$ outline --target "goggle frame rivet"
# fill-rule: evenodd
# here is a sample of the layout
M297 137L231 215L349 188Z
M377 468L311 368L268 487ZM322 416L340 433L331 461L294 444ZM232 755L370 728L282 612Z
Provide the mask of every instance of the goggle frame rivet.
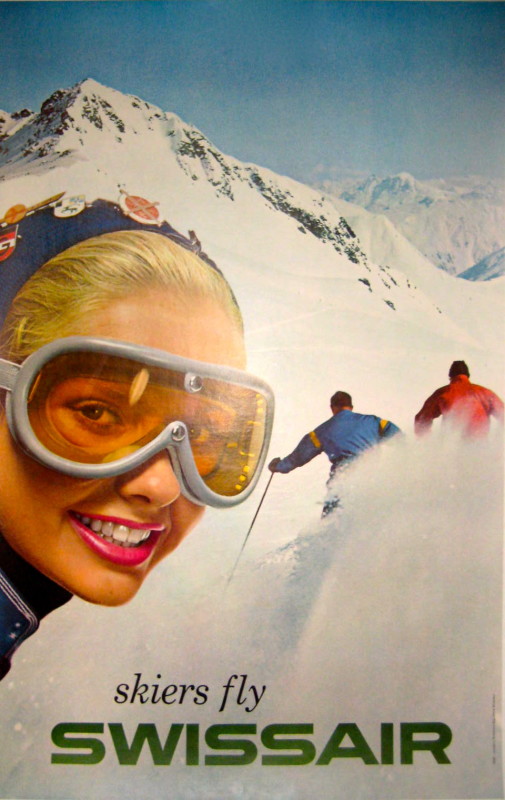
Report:
M178 423L173 426L170 433L173 441L179 443L183 441L186 437L186 429L184 425Z
M200 391L203 387L203 382L202 378L198 375L194 373L186 373L184 377L184 389L190 393L196 393Z

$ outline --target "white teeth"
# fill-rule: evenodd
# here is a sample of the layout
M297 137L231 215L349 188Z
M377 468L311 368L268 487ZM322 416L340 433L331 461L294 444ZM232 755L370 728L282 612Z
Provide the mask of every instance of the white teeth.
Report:
M122 542L128 541L130 530L128 527L121 525L115 525L114 537Z
M75 515L80 521L83 524L108 541L127 547L133 547L146 540L151 535L151 530L131 528L124 525L98 519L93 519L76 513Z

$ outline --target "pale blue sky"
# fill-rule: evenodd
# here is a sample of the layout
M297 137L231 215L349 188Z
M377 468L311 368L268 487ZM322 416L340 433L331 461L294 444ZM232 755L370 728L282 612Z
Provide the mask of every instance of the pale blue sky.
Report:
M36 110L50 93L89 77L127 93L133 93L195 124L225 153L307 180L321 164L328 168L386 174L407 170L419 178L464 174L504 175L505 168L505 2L385 2L340 0L106 0L100 2L1 2L0 9L2 40L0 108L11 112L26 107Z

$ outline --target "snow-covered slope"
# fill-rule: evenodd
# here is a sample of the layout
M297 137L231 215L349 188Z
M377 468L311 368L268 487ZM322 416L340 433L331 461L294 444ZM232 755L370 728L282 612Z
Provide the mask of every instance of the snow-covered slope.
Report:
M492 594L500 589L501 519L497 521L502 488L496 442L477 450L455 451L435 437L425 446L412 436L413 417L428 394L444 382L452 359L466 359L476 380L504 395L503 277L490 282L461 281L437 269L384 217L220 152L200 131L150 104L89 81L54 93L37 113L10 125L10 114L0 146L0 219L16 202L29 206L60 191L117 199L121 189L159 203L160 213L182 232L193 229L229 279L244 312L249 368L273 384L277 409L270 456L287 454L305 432L329 416L328 399L337 388L352 393L357 411L379 414L400 424L406 435L398 444L362 461L348 486L348 499L337 523L323 531L318 519L329 464L319 457L300 471L274 477L233 582L225 586L269 475L262 475L258 492L231 511L207 510L203 522L178 550L155 570L132 604L113 610L75 601L49 617L16 656L3 699L3 725L13 733L3 742L1 796L89 798L90 770L50 765L51 726L64 720L124 720L130 742L138 721L154 721L164 738L171 721L199 723L201 730L221 720L258 723L258 733L265 724L288 720L315 723L319 749L339 721L355 719L374 735L382 721L442 719L462 733L455 741L455 767L334 765L271 770L258 763L236 770L186 766L180 752L166 771L155 769L146 751L132 771L117 764L109 747L105 761L93 773L96 800L147 796L156 800L166 797L168 775L179 797L303 800L311 796L395 799L421 796L421 783L428 782L426 797L468 797L476 781L481 797L498 796L489 751L491 697L500 685L492 643L501 635ZM209 684L211 697L206 707L114 704L115 687L140 671L145 682ZM236 708L220 715L216 699L229 675L243 673L268 689L256 716ZM470 750L460 744L483 719Z
M419 181L406 172L382 178L373 175L363 180L337 182L328 180L320 182L318 187L374 213L383 214L394 223L395 227L433 263L452 274L460 274L503 246L505 242L505 188L501 182L471 177L452 182L439 180Z

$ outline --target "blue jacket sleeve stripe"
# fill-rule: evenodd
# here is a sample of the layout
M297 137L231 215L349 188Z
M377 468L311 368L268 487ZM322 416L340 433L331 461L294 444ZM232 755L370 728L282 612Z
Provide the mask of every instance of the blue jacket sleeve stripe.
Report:
M400 432L400 429L393 423L387 420L381 419L379 425L379 435L383 438L389 438L395 435Z
M307 463L322 452L322 447L314 431L303 437L291 454L281 460L276 467L276 471L286 473Z

